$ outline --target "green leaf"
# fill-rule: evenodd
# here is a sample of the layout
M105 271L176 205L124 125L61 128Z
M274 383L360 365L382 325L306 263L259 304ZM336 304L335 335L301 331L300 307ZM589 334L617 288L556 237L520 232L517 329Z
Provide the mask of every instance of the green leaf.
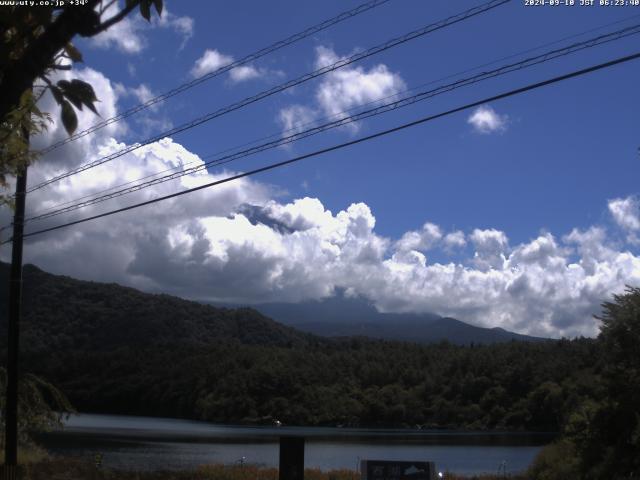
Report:
M73 91L65 90L64 95L77 109L82 110L83 106L83 102L82 101Z
M148 21L150 21L151 15L150 8L150 4L151 0L141 0L140 3L140 12L143 17Z
M159 16L161 16L163 9L163 0L153 0L153 3Z
M89 83L82 81L78 79L73 79L70 84L70 88L85 102L94 102L98 100L95 94L93 87Z
M96 114L98 113L94 105L94 102L98 101L93 88L89 83L76 79L71 80L71 87L74 93L80 101Z
M52 85L50 88L54 98L59 105L61 105L64 101L63 94L60 88Z
M99 114L93 103L94 102L88 102L84 104L94 113L94 114L99 115Z
M94 102L98 101L93 88L89 83L76 79L70 80L72 81L62 80L57 83L64 95L76 108L82 110L84 104L95 113L98 113L94 105Z
M73 108L69 102L63 100L62 106L61 117L62 122L65 129L70 136L74 133L77 128L78 122L76 114Z
M81 53L73 44L69 43L63 48L71 60L75 62L83 62L83 58Z

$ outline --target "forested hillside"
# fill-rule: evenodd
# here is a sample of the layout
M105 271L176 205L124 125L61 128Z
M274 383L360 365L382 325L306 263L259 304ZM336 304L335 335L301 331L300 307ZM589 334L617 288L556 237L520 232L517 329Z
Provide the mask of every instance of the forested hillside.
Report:
M23 347L32 353L70 350L89 351L108 351L121 346L136 348L162 344L210 345L215 342L239 342L245 344L287 345L307 342L308 335L273 321L254 310L217 308L167 295L154 295L118 285L83 281L64 276L51 275L32 265L26 265L24 269L23 312ZM6 312L9 268L7 264L0 262L0 308Z
M24 313L21 342L23 367L56 383L80 411L182 417L229 423L268 423L275 418L287 424L314 425L411 426L487 429L557 430L577 403L596 386L598 352L596 342L588 339L538 342L512 342L494 345L456 346L446 343L426 345L354 338L331 340L303 333L281 325L250 309L235 310L215 308L165 295L152 295L116 285L85 282L48 274L32 266L25 267ZM1 308L6 308L6 265L2 265L3 295Z

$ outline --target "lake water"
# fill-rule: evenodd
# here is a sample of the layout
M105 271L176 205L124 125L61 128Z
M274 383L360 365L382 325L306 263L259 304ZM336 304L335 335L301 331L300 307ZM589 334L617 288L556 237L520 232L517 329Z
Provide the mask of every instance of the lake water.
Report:
M244 457L246 463L278 467L278 441L281 436L305 436L305 467L326 470L342 468L358 469L359 459L435 461L437 470L464 474L495 473L503 461L511 474L526 469L544 444L551 440L553 436L542 434L453 432L443 431L298 427L251 427L218 425L194 421L156 418L82 414L70 416L62 432L54 432L43 436L42 443L54 454L79 456L91 459L98 453L103 454L103 465L114 468L144 470L175 469L192 469L204 464L218 463L234 464Z

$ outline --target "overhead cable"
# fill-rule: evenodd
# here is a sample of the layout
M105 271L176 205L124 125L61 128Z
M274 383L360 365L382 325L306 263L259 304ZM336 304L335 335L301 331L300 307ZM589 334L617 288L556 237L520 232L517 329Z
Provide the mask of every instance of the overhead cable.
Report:
M27 193L40 189L55 182L98 166L113 160L142 147L160 140L166 137L180 133L193 128L211 120L278 93L363 59L374 55L446 27L483 13L510 2L512 0L492 0L481 5L466 10L460 13L390 40L384 43L353 55L286 82L230 105L204 115L193 120L132 145L53 177L43 182L28 188Z
M241 151L226 155L204 163L134 185L98 195L86 200L76 202L70 205L50 209L45 212L26 218L25 222L44 219L73 211L138 191L185 176L205 171L210 167L229 163L233 161L306 138L319 133L414 104L454 90L509 73L527 68L589 48L640 33L640 23L620 30L579 42L510 64L447 84L365 110L353 115L347 116L268 142Z
M402 91L385 96L325 117L298 125L285 130L255 139L214 153L201 156L201 159L212 158L275 138L281 138L292 132L298 132L302 128L317 124L321 121L327 121L333 118L343 118L348 113L354 112L368 106L377 105L386 100L399 97L437 83L446 80L490 66L554 45L615 25L637 19L640 13L632 16L621 19L586 30L512 54L433 80ZM196 161L191 161L156 172L116 185L53 205L41 211L41 213L47 213L92 197L97 197L123 188L130 185L159 176L172 171L182 170L186 166L200 164L200 159ZM0 231L4 230L8 227L2 227Z
M244 65L317 33L339 23L368 11L391 0L371 0L311 27L272 44L240 59L227 64L148 100L79 132L44 149L40 150L41 155L47 153L75 140L95 132L111 124L122 120L179 94L198 85L233 69Z
M401 125L350 141L335 145L289 159L235 175L185 190L128 206L77 220L23 234L23 238L30 237L91 221L156 203L243 178L268 171L324 154L368 141L453 114L475 107L536 89L617 65L635 60L640 58L639 52L558 76L476 101L436 114L424 117ZM0 244L5 244L10 242L14 239L8 239Z

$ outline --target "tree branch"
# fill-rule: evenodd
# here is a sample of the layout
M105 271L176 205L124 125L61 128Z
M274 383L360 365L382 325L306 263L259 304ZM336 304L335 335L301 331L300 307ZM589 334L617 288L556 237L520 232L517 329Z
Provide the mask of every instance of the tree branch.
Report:
M109 19L103 22L97 27L87 36L93 36L98 34L107 29L113 25L119 22L123 19L132 11L139 5L139 0L131 3L118 13Z
M104 0L103 0L100 6L100 15L101 15L107 10L115 3L118 1L116 0L110 0L105 6L104 4Z

